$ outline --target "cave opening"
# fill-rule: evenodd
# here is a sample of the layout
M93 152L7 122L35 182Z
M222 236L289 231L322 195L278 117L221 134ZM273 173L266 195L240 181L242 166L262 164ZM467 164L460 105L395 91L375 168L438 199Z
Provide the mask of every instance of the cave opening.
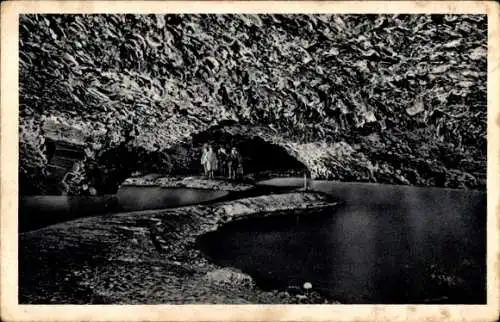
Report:
M148 151L139 147L133 147L127 144L122 144L114 148L104 151L94 162L90 162L86 165L87 169L87 175L89 176L92 186L96 188L99 194L112 194L116 193L121 183L129 177L135 172L146 173L168 173L170 169L169 161L169 157L162 152L158 151Z
M51 172L49 177L54 177L50 182L52 187L51 194L60 194L60 182L65 173L69 171L76 161L84 162L85 184L89 187L93 187L98 195L109 194L114 194L118 191L119 187L127 178L137 175L157 174L164 176L199 176L203 175L201 163L201 151L204 144L211 144L216 150L223 146L229 153L232 147L236 147L242 156L245 179L254 180L261 180L279 176L301 176L308 171L304 164L299 161L283 147L254 134L252 128L242 130L233 128L229 130L225 127L218 127L193 135L190 140L167 149L151 151L125 143L97 152L94 159L86 159L83 154L83 147L73 148L49 146L47 156L50 161ZM21 190L25 193L30 192L28 188L23 186ZM81 193L89 193L87 189ZM62 146L59 142L57 146Z
M100 193L114 193L122 182L135 172L143 174L156 173L161 175L182 176L193 176L202 175L201 160L201 151L204 144L211 144L216 150L223 146L228 153L232 147L236 147L242 156L245 176L255 180L266 179L273 176L290 175L302 176L307 169L302 163L292 156L281 146L270 143L259 137L226 133L216 130L203 132L193 136L189 144L183 143L166 150L155 152L149 152L139 148L133 148L122 146L106 151L98 160L98 169L91 167L91 171L98 171L91 177L96 178L95 186Z
M267 141L257 136L250 136L246 134L238 134L225 132L223 129L207 130L192 137L192 146L201 151L203 144L210 144L216 149L224 147L228 153L235 146L242 156L243 162L243 167L245 174L256 179L264 179L271 176L292 175L297 175L302 176L304 172L308 172L306 166L286 151L286 149L278 145Z

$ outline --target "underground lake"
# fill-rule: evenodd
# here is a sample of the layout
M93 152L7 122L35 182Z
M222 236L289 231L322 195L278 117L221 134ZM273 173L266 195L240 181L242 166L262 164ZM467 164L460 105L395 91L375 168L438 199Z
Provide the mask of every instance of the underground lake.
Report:
M151 186L131 186L122 186L115 195L89 196L63 196L51 195L29 196L19 196L19 231L26 231L41 228L53 224L83 217L116 213L171 208L204 203L221 199L230 195L229 191L186 188L170 188Z
M486 302L486 197L482 192L446 189L318 181L312 183L312 188L329 194L345 202L340 207L318 216L300 217L247 219L226 224L216 231L200 236L196 244L210 260L222 266L235 267L253 276L258 286L266 289L298 289L306 282L311 282L314 290L329 298L343 303L374 304L422 303L479 304ZM276 179L259 184L274 186L300 186L300 179Z
M324 181L310 181L309 189L327 194L340 203L333 208L317 213L270 217L257 214L253 218L240 219L224 224L217 230L198 236L195 246L209 261L218 266L236 268L252 276L259 289L287 291L291 294L303 292L302 286L307 282L312 283L312 290L333 301L356 304L483 304L486 300L486 193L478 191L422 187ZM266 196L303 187L303 178L280 178L255 183L255 189L239 192L176 188L144 187L124 187L115 195L91 197L43 196L24 197L20 204L19 221L20 231L34 229L65 221L71 226L70 220L106 213L111 215L109 222L101 221L111 226L117 215L135 216L134 212L147 209L172 208L202 203L231 202L254 195ZM75 226L67 231L89 234L81 229L83 221L74 220ZM25 249L36 250L27 236L23 236ZM54 227L51 234L64 232L64 226ZM42 241L51 237L42 231L38 233ZM154 248L149 241L143 246L154 253ZM100 228L97 219L89 227ZM21 254L30 264L29 254ZM30 272L19 271L29 277ZM144 212L136 216L149 216ZM155 256L165 256L158 252ZM98 238L95 243L103 242Z

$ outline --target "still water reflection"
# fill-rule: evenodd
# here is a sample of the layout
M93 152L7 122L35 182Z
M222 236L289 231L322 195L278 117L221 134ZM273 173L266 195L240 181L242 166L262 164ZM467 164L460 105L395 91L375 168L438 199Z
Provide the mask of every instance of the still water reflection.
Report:
M348 303L485 303L485 281L486 199L484 193L458 190L365 184L315 182L312 188L328 193L345 202L338 210L308 218L284 218L249 220L228 224L216 232L204 235L199 240L199 245L208 257L220 264L239 268L253 275L261 286L284 287L311 282L315 289L333 299Z
M19 211L18 215L20 231L27 231L40 228L57 223L72 220L83 217L115 213L179 207L213 201L229 196L230 192L222 190L210 190L186 188L173 188L130 186L123 186L115 195L93 196L19 196Z
M132 186L125 186L118 191L117 195L120 205L124 211L132 211L158 209L176 207L202 203L209 201L213 201L229 195L229 191L219 190L198 189L190 188L168 188L154 187Z

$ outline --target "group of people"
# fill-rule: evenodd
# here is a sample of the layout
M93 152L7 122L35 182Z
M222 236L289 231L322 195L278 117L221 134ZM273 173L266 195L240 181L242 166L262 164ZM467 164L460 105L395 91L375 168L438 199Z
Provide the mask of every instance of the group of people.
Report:
M241 155L235 147L230 148L229 153L223 145L216 152L213 146L209 144L205 144L202 150L201 163L203 167L206 177L213 180L216 175L234 180L243 178L243 160ZM95 195L98 193L94 187L94 181L89 179L84 168L84 161L91 164L87 170L93 170L95 165L87 159L80 161L74 163L72 169L65 173L60 183L61 193L64 195L78 195L82 194L91 195Z
M243 167L241 153L234 147L232 147L229 153L222 145L216 152L211 144L204 144L202 151L201 162L206 176L210 179L214 178L216 174L233 179L241 179L243 176Z

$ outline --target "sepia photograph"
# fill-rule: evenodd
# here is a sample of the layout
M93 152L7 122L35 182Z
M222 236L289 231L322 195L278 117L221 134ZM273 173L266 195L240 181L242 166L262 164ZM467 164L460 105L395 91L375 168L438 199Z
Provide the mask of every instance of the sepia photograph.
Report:
M296 305L395 304L488 305L487 214L488 108L488 14L448 13L235 13L23 13L18 15L18 81L17 168L17 301L19 305L62 304L291 304Z

